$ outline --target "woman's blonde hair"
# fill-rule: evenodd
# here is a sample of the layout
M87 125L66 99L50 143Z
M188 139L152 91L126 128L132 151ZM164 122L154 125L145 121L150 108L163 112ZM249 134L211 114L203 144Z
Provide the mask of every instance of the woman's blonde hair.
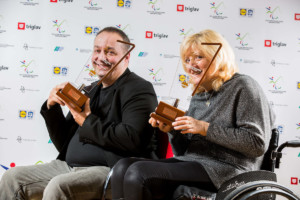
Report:
M185 61L187 57L187 53L190 51L195 52L199 52L203 56L210 62L215 54L219 46L215 45L201 45L201 43L222 43L222 47L212 64L215 68L213 73L215 78L212 83L213 90L218 91L225 81L229 80L238 70L237 66L235 62L235 57L234 53L232 49L228 43L222 35L212 30L204 30L200 32L189 36L184 39L181 45L180 50L180 54L184 69L187 72ZM197 92L205 92L204 88L199 87ZM196 85L193 86L196 87Z

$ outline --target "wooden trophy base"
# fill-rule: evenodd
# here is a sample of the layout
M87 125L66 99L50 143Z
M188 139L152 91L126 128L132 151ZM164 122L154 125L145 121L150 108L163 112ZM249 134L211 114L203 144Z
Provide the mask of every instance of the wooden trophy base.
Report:
M177 117L179 117L184 116L185 112L179 109L164 102L160 101L158 106L154 114L154 111L150 116L170 126L172 126L172 122L174 122Z
M88 98L87 96L83 94L77 89L72 85L69 83L67 83L65 87L61 90L59 90L56 94L68 104L74 109L78 112L81 112L82 110L83 105L84 105Z

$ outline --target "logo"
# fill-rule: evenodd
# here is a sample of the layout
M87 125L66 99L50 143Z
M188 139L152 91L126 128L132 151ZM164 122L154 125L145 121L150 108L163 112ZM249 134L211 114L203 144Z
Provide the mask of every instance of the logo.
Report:
M100 27L86 26L85 29L85 34L90 35L95 35L100 31Z
M168 35L161 33L154 33L151 31L146 31L146 33L145 37L149 39L150 39L154 38L152 37L161 39L164 38L168 38Z
M284 125L278 125L277 128L280 134L283 134L284 132Z
M162 69L163 68L159 68L157 71L152 68L153 69L147 69L151 72L149 74L152 78L154 82L158 82L162 80L159 75L160 75L160 73Z
M20 89L21 93L25 93L27 91L33 92L37 92L40 90L34 89L28 89L23 86L21 86Z
M223 13L219 11L220 6L224 4L223 2L222 2L217 5L216 4L215 2L211 3L210 2L211 8L209 9L213 9L213 10L216 16L217 15L222 15Z
M279 65L282 66L289 66L289 63L280 63L276 61L273 59L274 60L270 60L272 61L270 62L273 67L275 67Z
M252 46L251 48L246 40L246 36L248 39L250 34L248 33L247 33L243 35L240 33L236 33L235 36L236 36L236 40L239 41L239 46L235 47L239 50L250 50L254 48Z
M146 52L140 52L138 55L138 57L145 57L149 54Z
M179 78L178 76L179 79L178 79L181 84L182 88L185 88L189 86L189 82L188 84L189 80L189 76L188 76L184 74L179 74Z
M53 69L53 74L55 75L59 75L66 76L68 72L68 67L66 67L54 66Z
M132 1L130 0L117 0L117 7L124 8L131 8Z
M29 25L24 22L18 22L18 30L23 30L28 29L33 30L37 29L41 29L41 26L33 25L29 24Z
M53 25L51 26L55 29L52 29L56 32L52 33L53 36L58 37L66 37L70 36L70 34L66 34L67 30L66 32L66 29L68 25L67 21L65 20L59 21L61 20L56 20L52 21Z
M180 31L180 36L184 36L185 37L193 33L195 31L191 28L187 31L184 30L186 29L182 29L178 30Z
M284 21L280 21L278 15L277 15L280 10L280 8L278 6L273 9L269 6L270 7L266 7L266 13L268 17L267 16L268 20L267 18L266 22L271 23L276 23L278 24L283 22Z
M242 37L240 33L239 33L235 35L237 36L236 40L239 40L242 47L243 46L249 46L247 45L249 44L244 41L245 37L249 34L247 33L243 36Z
M20 143L25 142L34 142L37 140L33 139L25 139L20 136L18 136L16 140Z
M1 65L3 66L0 66L0 71L4 70L8 70L10 68L5 66Z
M180 4L177 4L177 11L180 12L184 12L184 5Z
M64 19L62 22L57 21L59 20L55 20L54 19L53 24L54 22L53 27L55 27L57 32L60 33L64 33L65 31L62 27L62 26L65 21Z
M266 47L270 47L274 46L279 47L285 47L288 45L286 43L280 42L272 42L272 40L265 40L264 45Z
M25 30L25 23L23 22L18 22L18 30Z
M276 8L272 10L270 6L268 7L266 7L267 12L265 13L268 14L271 19L278 19L278 16L275 16L275 12L280 8L278 7L276 7Z
M148 5L149 5L151 9L150 11L146 11L150 14L161 15L166 13L162 11L161 10L161 6L162 6L161 4L162 0L149 0Z
M252 17L254 13L254 9L246 8L240 8L240 16L245 17Z
M271 82L273 89L278 90L282 89L281 88L281 86L278 86L278 81L282 78L280 77L276 79L273 77L268 78L270 79L270 83L269 81L270 84Z
M297 89L300 89L300 82L297 82Z
M199 8L186 6L182 4L177 4L177 12L182 12L186 11L195 12L199 12Z
M34 0L28 0L24 2L19 2L25 6L35 6L39 4L40 3L36 3L32 1Z
M295 20L300 20L300 13L295 13Z
M50 0L51 3L57 3L59 1L65 3L69 2L73 2L73 0Z
M291 184L294 185L298 185L298 178L296 177L291 177Z
M153 32L151 31L146 31L146 38L153 38Z
M28 110L29 111L25 110L19 110L19 118L22 119L29 119L29 120L33 119L34 115L34 111Z
M299 124L295 124L297 125L297 129L295 130L299 130L300 128L300 123L297 123Z
M57 51L62 52L60 51L64 50L64 47L58 46L56 46L54 50L54 52L59 52Z
M26 64L26 60L22 60L24 61L20 61L22 65L19 67L23 67L25 72L28 74L33 73L33 70L30 70L29 67L34 61L35 60L31 60L28 64Z
M225 19L229 17L223 15L223 13L220 8L223 7L224 7L225 3L224 5L224 2L221 2L217 4L215 2L211 3L210 4L210 9L213 10L213 15L208 16L214 19L220 20L224 20Z
M88 75L91 77L97 77L95 70L94 71L93 67L88 64L84 66L85 70L83 71L88 71Z
M99 1L101 0L89 0L88 2L89 6L84 6L84 8L86 8L88 10L99 10L103 8L98 4L100 4Z
M271 47L272 45L272 41L270 40L265 40L265 44L264 42L265 46L266 47Z
M10 168L5 166L1 164L0 164L0 165L3 169L8 170ZM11 169L12 168L16 166L14 162L13 162L11 163L10 164Z
M52 144L53 142L52 143L51 139L49 139L48 144Z

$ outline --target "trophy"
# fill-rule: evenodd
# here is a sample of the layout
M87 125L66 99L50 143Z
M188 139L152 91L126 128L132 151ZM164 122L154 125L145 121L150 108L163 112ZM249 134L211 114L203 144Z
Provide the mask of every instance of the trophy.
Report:
M155 112L151 113L150 116L159 121L162 122L167 125L172 126L172 122L174 122L177 117L181 117L185 115L185 111L178 109L179 101L179 100L177 97L172 105L162 101L159 102L158 107L157 107ZM215 58L219 52L222 47L222 44L220 43L201 43L201 45L215 45L219 46L215 54L209 64L206 71L204 73L202 77L195 88L192 94L193 97L201 84L203 80L204 77L209 69ZM191 67L196 71L202 72L202 70L189 66ZM183 83L181 84L187 84L187 82Z
M136 46L132 43L126 42L125 41L117 40L117 42L122 43L128 45L132 46L131 47L119 61L113 66L111 68L103 78L99 80L97 84L88 91L86 86L85 83L79 84L81 85L77 87L71 84L72 83L67 83L63 89L59 90L56 94L74 109L78 112L81 112L86 101L87 101L88 97L87 95L89 91L93 90L96 86L101 84L106 78L121 62L135 47ZM81 82L85 82L81 80L86 80L83 76L84 73L81 72L77 80L80 78ZM96 75L94 70L90 70L88 74L92 77ZM112 64L105 60L104 61L107 65L111 65ZM84 71L87 65L90 65L86 64L84 69L82 70Z

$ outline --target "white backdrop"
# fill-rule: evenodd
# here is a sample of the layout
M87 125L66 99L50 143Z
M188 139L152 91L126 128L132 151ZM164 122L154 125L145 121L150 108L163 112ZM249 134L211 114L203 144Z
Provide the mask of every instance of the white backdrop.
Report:
M260 83L277 115L276 124L281 134L280 143L289 140L300 139L300 65L300 0L263 0L259 1L243 0L238 1L230 0L217 1L201 0L129 0L125 1L109 0L0 0L0 178L7 169L16 166L44 163L56 158L57 152L50 140L43 120L39 112L41 106L54 86L62 82L75 80L85 64L91 53L95 33L100 29L107 26L117 27L125 31L136 47L131 54L130 69L153 83L159 101L168 95L185 97L192 92L181 87L181 83L189 79L182 70L179 61L179 45L184 37L204 29L212 29L221 33L233 47L240 72L250 75ZM299 170L300 160L300 149L284 150L285 154L280 169L276 171L280 182L300 194L300 174ZM182 101L181 107L188 106Z

